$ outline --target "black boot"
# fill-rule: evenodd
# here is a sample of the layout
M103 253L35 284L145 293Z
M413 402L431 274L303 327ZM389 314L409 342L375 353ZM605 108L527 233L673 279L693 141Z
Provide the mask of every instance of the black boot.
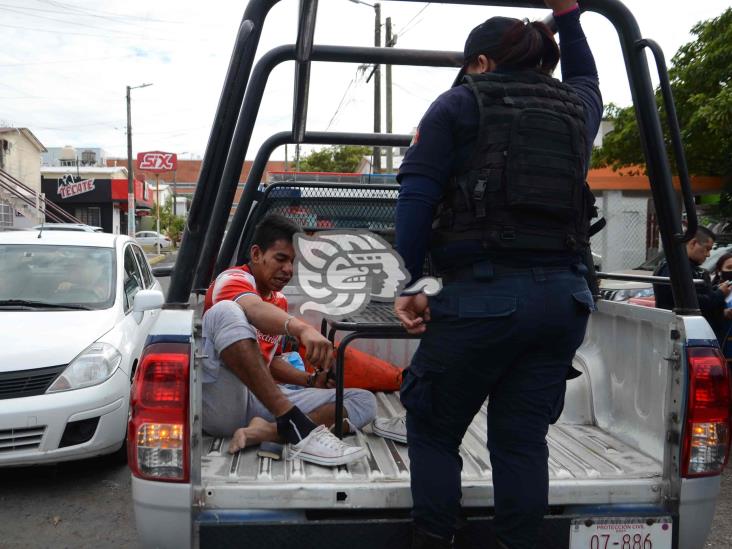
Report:
M429 532L418 527L414 526L413 529L411 549L450 549L454 547L453 538L445 538Z

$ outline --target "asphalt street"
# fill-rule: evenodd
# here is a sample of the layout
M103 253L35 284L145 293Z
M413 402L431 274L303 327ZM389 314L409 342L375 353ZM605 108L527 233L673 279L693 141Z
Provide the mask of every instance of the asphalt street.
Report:
M130 490L130 476L128 468L108 457L46 466L15 468L0 468L0 549L40 548L47 549L76 548L102 548L111 547L123 549L140 547L135 529ZM721 497L718 501L712 529L706 544L708 549L731 549L732 543L732 467L727 469L723 477Z

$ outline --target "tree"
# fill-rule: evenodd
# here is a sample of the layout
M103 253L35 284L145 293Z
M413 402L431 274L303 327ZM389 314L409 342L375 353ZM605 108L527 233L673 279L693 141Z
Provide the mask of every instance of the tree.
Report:
M690 174L720 176L732 185L732 47L732 7L718 17L695 25L691 31L695 39L680 48L673 58L669 74ZM615 169L627 166L636 166L644 164L638 127L633 107L620 108L610 104L606 109L606 117L615 124L614 130L604 138L603 147L594 154L593 163L594 167L611 166ZM670 141L664 113L662 113L667 150L671 151ZM657 90L656 97L660 112L662 108L661 93Z
M372 148L364 146L338 145L323 148L312 152L300 161L300 170L307 172L330 172L353 173L357 168L362 158L372 152Z
M185 227L185 221L183 217L179 216L174 216L172 212L173 197L169 196L165 203L160 209L160 224L161 232L165 233L173 242L177 242ZM153 219L156 219L158 207L158 204L154 204L152 212Z

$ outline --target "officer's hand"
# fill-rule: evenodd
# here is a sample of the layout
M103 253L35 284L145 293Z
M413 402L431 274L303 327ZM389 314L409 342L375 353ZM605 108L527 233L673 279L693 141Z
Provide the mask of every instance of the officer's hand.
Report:
M560 13L570 9L577 3L577 0L545 0L545 4L550 8L556 13Z
M726 320L732 320L732 308L728 308L724 310L724 316Z
M428 298L423 292L415 295L398 297L395 302L395 313L409 334L422 334L426 329L426 324L430 319L430 312L428 304Z

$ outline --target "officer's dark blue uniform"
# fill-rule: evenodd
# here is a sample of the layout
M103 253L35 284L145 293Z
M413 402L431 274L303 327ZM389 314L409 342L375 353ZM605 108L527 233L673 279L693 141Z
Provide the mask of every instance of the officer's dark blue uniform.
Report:
M399 172L401 188L397 212L397 248L414 280L420 277L428 247L434 267L443 277L444 289L429 302L431 318L400 390L406 410L415 526L438 539L449 540L461 526L460 510L462 461L458 450L467 427L488 398L488 446L492 463L496 513L495 528L499 541L511 548L533 547L548 504L547 429L561 414L567 378L577 375L571 367L572 358L583 339L593 300L584 277L585 269L578 251L495 250L476 240L435 241L433 227L436 206L444 202L450 179L474 154L480 117L476 97L466 86L457 86L440 96L426 112ZM571 87L584 106L583 166L587 164L591 145L600 123L602 104L594 61L579 23L579 10L556 16L561 41L563 82ZM510 78L512 71L498 68Z

